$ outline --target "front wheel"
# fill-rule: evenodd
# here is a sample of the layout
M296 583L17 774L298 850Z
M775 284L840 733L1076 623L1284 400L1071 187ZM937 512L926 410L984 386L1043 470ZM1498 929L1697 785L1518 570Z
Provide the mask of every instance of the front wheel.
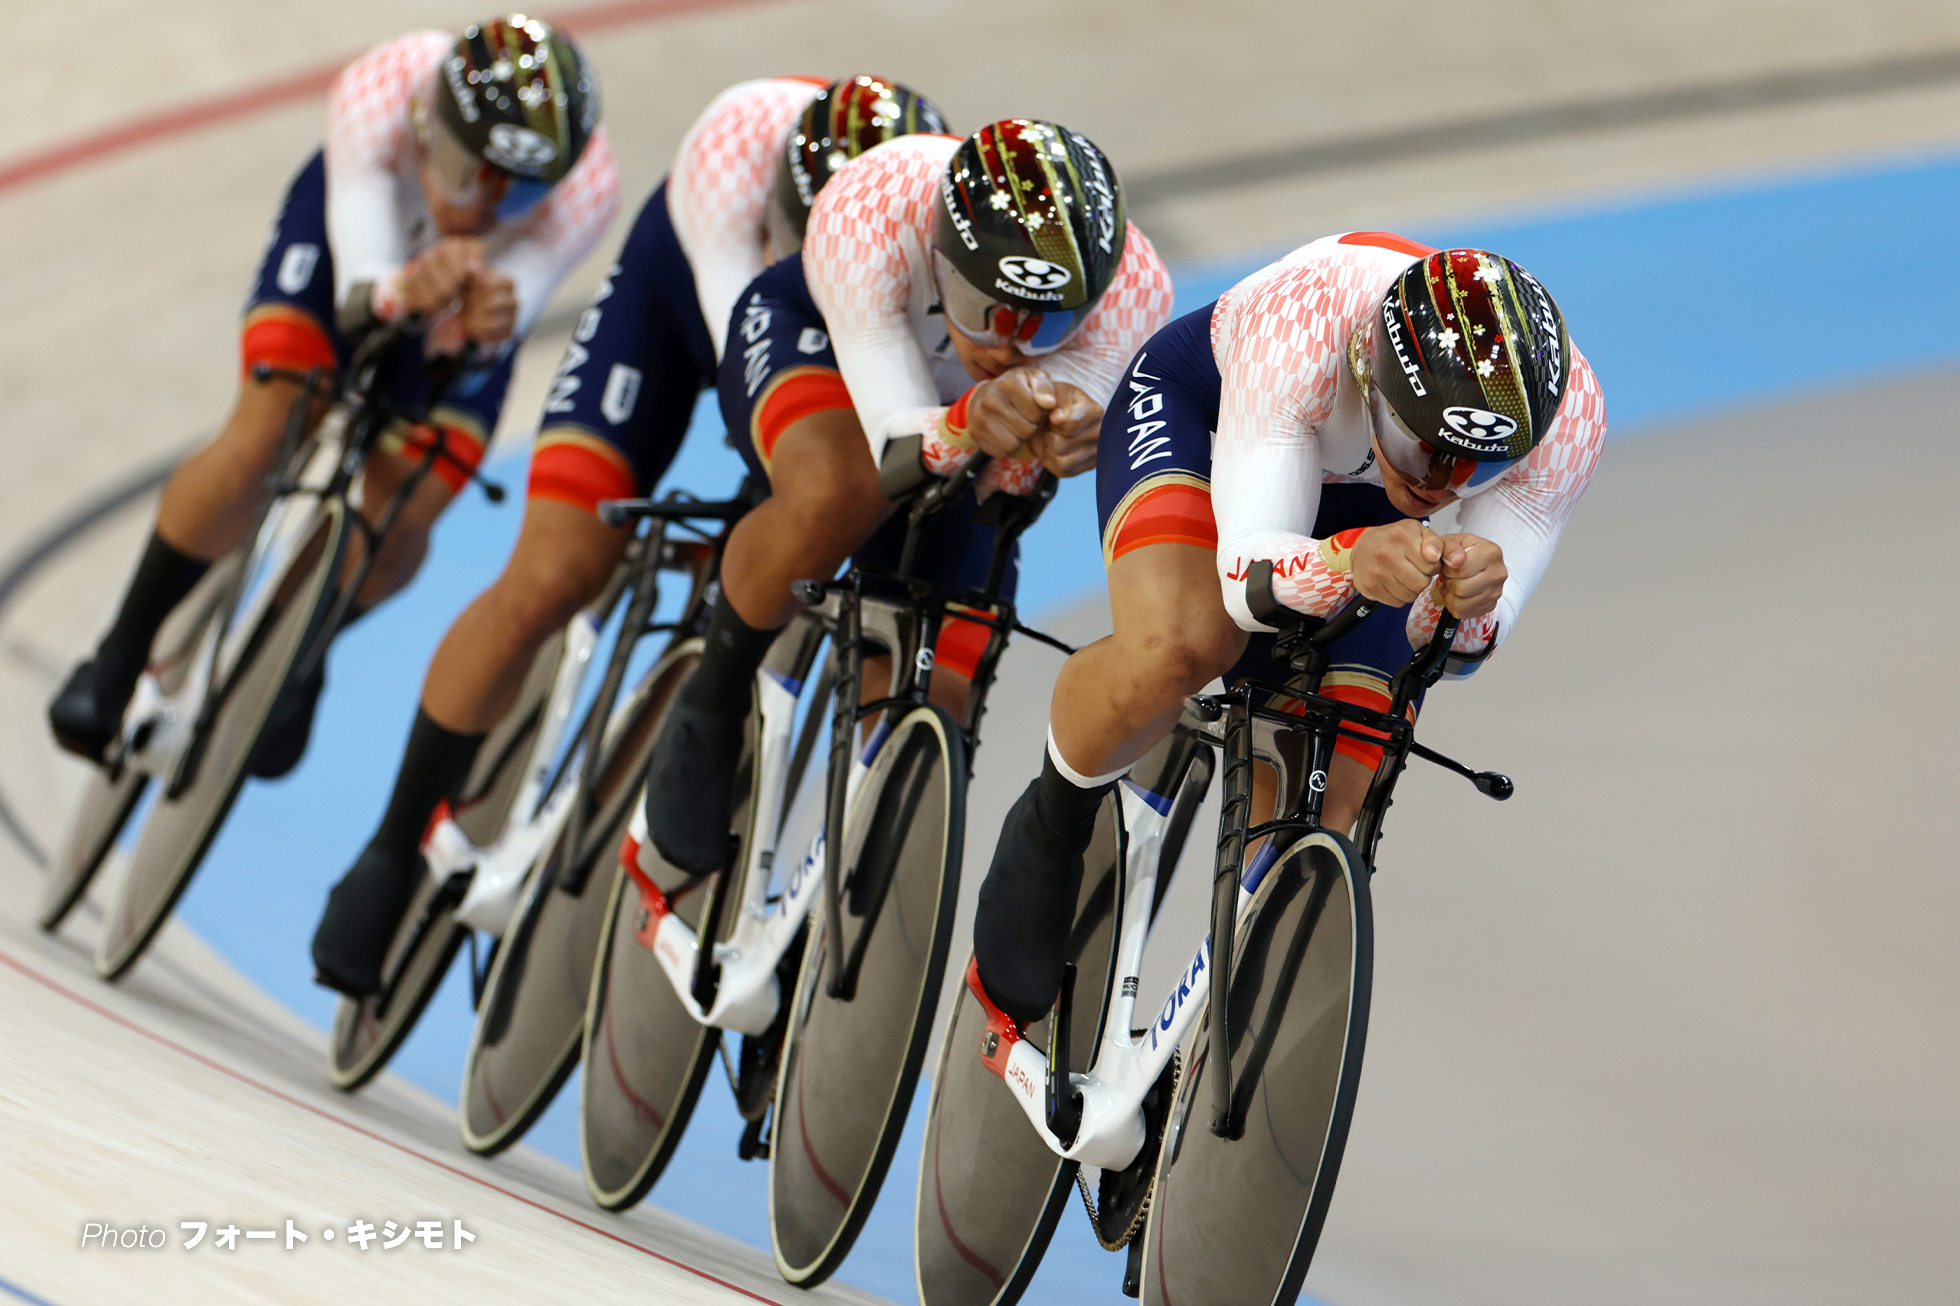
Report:
M1239 928L1228 995L1213 987L1210 1011L1228 1000L1234 1132L1226 1138L1214 1133L1206 1028L1194 1040L1192 1062L1174 1100L1145 1237L1141 1301L1157 1306L1196 1301L1226 1306L1272 1306L1293 1301L1301 1289L1331 1202L1360 1077L1372 978L1372 917L1365 864L1344 837L1320 831L1296 844L1270 868Z
M936 1013L958 895L968 773L965 742L951 716L936 707L918 707L900 720L866 773L844 832L840 919L820 916L809 932L790 1010L774 1112L770 1181L770 1221L778 1269L789 1282L809 1287L828 1277L847 1255L872 1208L904 1127ZM856 969L850 998L833 997L832 931L841 931L846 965Z

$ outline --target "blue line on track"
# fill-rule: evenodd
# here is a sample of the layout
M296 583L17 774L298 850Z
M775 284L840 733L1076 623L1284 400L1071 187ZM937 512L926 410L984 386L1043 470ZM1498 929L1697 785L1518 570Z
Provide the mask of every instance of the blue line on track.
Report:
M0 1293L8 1294L32 1306L55 1306L51 1302L20 1287L3 1278L0 1278Z

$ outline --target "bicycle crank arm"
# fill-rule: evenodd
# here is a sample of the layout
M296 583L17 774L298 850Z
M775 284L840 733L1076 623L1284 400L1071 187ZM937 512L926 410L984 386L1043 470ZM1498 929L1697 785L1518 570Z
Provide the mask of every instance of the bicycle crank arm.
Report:
M1003 1081L1046 1146L1058 1156L1110 1170L1121 1170L1134 1161L1146 1143L1146 1126L1140 1097L1133 1102L1093 1074L1069 1074L1069 1082L1080 1103L1080 1120L1073 1143L1065 1146L1048 1126L1050 1089L1048 1057L1024 1038L1017 1024L983 995L969 970L969 989L980 1002L989 1022L979 1050L984 1066Z
M698 963L699 940L695 930L673 912L668 897L632 859L625 863L641 901L642 912L634 932L636 939L651 951L689 1015L700 1024L759 1037L771 1028L780 1007L781 997L774 966L755 974L755 967L730 954L725 944L716 947L723 969L712 1008L703 1011L693 993L693 983Z

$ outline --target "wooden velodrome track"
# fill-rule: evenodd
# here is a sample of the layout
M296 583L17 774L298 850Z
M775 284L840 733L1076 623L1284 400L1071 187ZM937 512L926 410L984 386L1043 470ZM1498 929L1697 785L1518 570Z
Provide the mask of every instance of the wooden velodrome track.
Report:
M1614 447L1517 642L1466 691L1439 695L1426 721L1436 743L1519 775L1520 797L1500 809L1436 773L1411 773L1376 885L1381 947L1366 1091L1310 1291L1336 1304L1949 1302L1960 1279L1960 989L1950 747L1960 699L1941 667L1956 635L1943 498L1900 489L1941 483L1953 377L1935 376L1674 429ZM1096 136L1131 183L1138 220L1180 264L1245 254L1347 226L1387 227L1798 164L1960 136L1959 17L1949 6L1893 0L1848 10L1814 0L1635 6L1498 0L1475 13L1425 0L1394 12L1293 4L1001 3L977 19L951 3L633 0L572 11L602 72L630 209L702 103L728 81L778 71L874 69L928 90L963 127L1010 112L1056 116ZM89 978L81 929L44 941L25 923L35 879L24 855L0 841L0 1295L68 1304L130 1300L794 1300L759 1254L646 1209L621 1222L588 1210L575 1174L524 1151L487 1167L461 1156L443 1107L395 1080L347 1102L324 1089L318 1037L181 929L119 990ZM318 134L320 69L411 24L461 25L468 5L186 0L169 8L28 0L6 20L19 49L0 171L0 557L12 556L93 495L174 455L221 417L231 385L237 302L282 185ZM133 510L76 539L0 620L0 783L43 843L59 829L79 776L47 746L39 712L62 667L99 632L145 523ZM1034 748L1053 658L1024 651L1025 696L997 695L971 821L982 851ZM317 1239L323 1223L460 1217L481 1237L465 1252L354 1255ZM204 1219L317 1234L292 1254L260 1244L216 1264L175 1250L177 1220ZM170 1228L170 1252L79 1251L86 1221ZM522 438L563 336L530 349L504 434ZM589 293L611 244L564 289L561 309ZM1084 637L1104 618L1090 603L1059 624ZM1508 55L1511 81L1472 75Z

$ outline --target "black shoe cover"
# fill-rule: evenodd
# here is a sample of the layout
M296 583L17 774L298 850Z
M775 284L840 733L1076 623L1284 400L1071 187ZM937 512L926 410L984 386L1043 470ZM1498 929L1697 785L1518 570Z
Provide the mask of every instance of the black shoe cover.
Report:
M647 787L646 815L654 847L667 862L690 875L702 876L722 870L729 854L735 772L740 756L745 718L712 714L684 701L677 701L667 716L653 759Z
M112 653L98 652L97 656L78 665L48 708L48 720L57 743L65 750L93 761L101 762L107 748L121 730L123 716L143 668L140 658L129 665Z
M325 671L323 660L304 681L289 681L277 697L250 759L249 770L253 776L265 779L280 778L291 772L301 760L310 741L310 734L320 696L324 689Z
M317 982L356 999L379 992L388 948L412 899L419 877L426 872L419 849L395 850L371 843L332 891L311 946Z
M973 939L981 983L991 1000L1025 1029L1045 1017L1059 994L1085 849L1056 837L1040 819L1037 809L1038 780L1010 807L991 866L980 890Z

